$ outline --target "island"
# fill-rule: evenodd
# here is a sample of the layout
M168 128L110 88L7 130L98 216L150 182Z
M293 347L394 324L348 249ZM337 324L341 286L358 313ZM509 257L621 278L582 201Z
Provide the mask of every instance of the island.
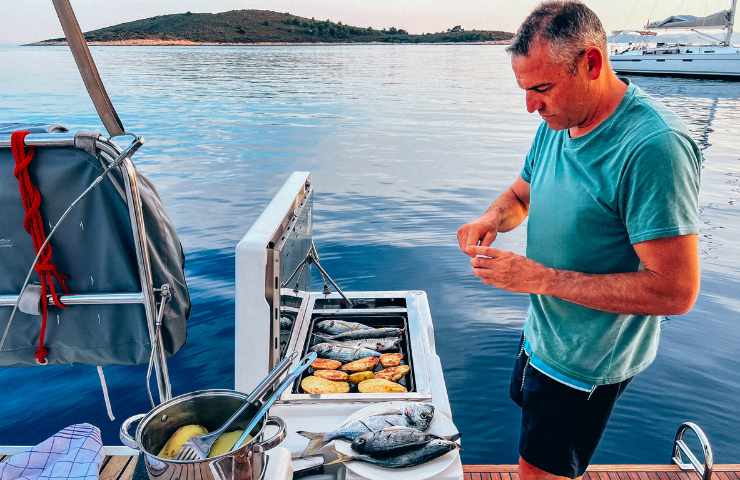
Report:
M374 43L403 44L436 43L479 43L508 44L513 36L511 32L483 30L467 30L458 24L443 32L412 34L401 28L391 27L381 29L353 26L329 20L320 20L267 10L246 9L215 13L198 13L190 12L156 16L124 23L91 31L85 33L86 40L93 45L262 45ZM65 38L55 38L29 44L34 46L65 45Z

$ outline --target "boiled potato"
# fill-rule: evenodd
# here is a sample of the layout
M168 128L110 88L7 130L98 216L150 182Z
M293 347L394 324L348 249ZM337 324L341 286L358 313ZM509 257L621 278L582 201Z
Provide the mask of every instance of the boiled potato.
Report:
M346 373L341 371L335 370L317 370L312 374L318 377L333 381L338 381L347 382L349 375Z
M379 357L367 357L348 363L344 364L340 369L344 371L356 372L373 370L379 361Z
M306 376L301 382L301 387L305 392L313 394L344 393L348 393L350 389L349 383L332 381L315 376Z
M374 378L373 372L369 371L364 371L360 372L353 373L349 376L349 380L351 383L358 384L365 380Z
M168 440L158 454L159 457L169 459L175 458L179 453L185 443L192 437L209 433L207 429L200 425L191 425L180 426Z
M399 366L386 368L380 371L375 373L375 378L380 378L389 380L395 382L399 380L404 376L409 373L410 369L409 365L401 365Z
M216 457L222 455L231 451L231 449L245 430L236 430L229 432L225 432L218 437L212 446L208 455L208 457ZM252 438L248 436L244 443L246 443Z
M404 393L408 390L403 386L385 379L374 378L374 379L365 380L358 385L359 392L364 393Z

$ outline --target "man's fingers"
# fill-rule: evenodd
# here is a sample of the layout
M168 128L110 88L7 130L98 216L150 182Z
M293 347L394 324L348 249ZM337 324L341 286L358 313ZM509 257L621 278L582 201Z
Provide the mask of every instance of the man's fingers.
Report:
M491 245L495 239L496 237L496 233L490 231L486 233L481 242L481 245L486 247Z
M509 253L503 250L500 250L492 247L484 246L468 246L468 251L475 255L481 255L487 257L495 258L503 256Z

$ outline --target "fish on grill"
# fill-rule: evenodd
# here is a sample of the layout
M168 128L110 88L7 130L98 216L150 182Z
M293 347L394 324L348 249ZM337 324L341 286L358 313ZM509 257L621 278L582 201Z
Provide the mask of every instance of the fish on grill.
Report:
M316 352L320 357L339 361L343 363L346 363L368 357L380 357L381 353L377 351L368 348L347 346L340 344L323 342L315 345L309 350Z
M363 330L372 329L374 328L360 323L340 320L323 320L316 323L315 328L319 331L331 335L335 335L358 330Z
M372 328L352 330L342 333L334 334L328 337L321 337L327 340L339 341L358 340L373 338L400 337L403 332L403 328L387 327L383 327L381 328Z
M388 337L386 338L373 338L357 340L339 341L326 339L325 342L329 343L349 346L357 348L366 348L380 352L397 351L400 349L401 339L400 337Z

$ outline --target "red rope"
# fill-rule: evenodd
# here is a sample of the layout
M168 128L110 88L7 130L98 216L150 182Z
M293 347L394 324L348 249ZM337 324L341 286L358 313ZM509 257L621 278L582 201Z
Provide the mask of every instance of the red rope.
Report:
M34 250L37 254L42 245L46 240L46 236L43 219L40 210L42 198L40 193L33 183L29 171L29 166L34 157L35 149L31 147L26 148L24 141L30 131L16 131L11 134L11 144L12 154L15 161L14 175L17 179L24 211L23 226L32 238ZM62 309L66 306L59 299L54 280L59 284L64 293L68 293L65 275L59 273L52 260L52 251L51 244L48 244L40 256L35 268L41 284L41 306L42 320L39 338L39 344L35 354L36 359L39 364L46 364L48 352L45 346L45 340L48 311L48 303L47 294L51 294L54 304Z

